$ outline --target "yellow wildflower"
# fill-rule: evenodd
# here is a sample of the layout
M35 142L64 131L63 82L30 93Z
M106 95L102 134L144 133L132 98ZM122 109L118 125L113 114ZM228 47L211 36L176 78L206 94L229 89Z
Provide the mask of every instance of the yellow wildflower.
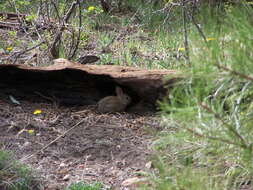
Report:
M13 50L13 47L7 47L6 50L10 52L11 51Z
M34 132L34 130L30 129L31 130L27 130L27 131L29 134L33 134Z
M178 51L185 51L185 48L181 48L183 47L179 48L178 47Z
M35 110L34 110L33 114L36 115L43 113L42 112L42 110L37 109Z
M87 10L89 11L87 12L91 12L95 10L95 7L93 6L89 6Z
M206 42L211 41L215 40L216 39L211 37L206 39L208 41Z

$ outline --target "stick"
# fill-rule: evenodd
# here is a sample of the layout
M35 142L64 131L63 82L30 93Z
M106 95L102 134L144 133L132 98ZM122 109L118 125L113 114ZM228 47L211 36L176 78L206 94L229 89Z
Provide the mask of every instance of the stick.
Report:
M63 21L59 30L58 31L58 32L54 38L54 40L51 46L50 51L50 52L53 57L54 58L58 58L59 54L59 50L58 46L60 42L62 34L63 31L65 27L65 23L67 23L71 15L71 14L75 8L78 3L77 1L74 1L66 14L63 19Z
M190 62L189 49L188 38L187 25L186 20L187 22L187 15L186 11L185 0L181 0L182 12L183 19L184 35L184 45L186 53L186 59L189 66L190 66Z
M54 143L58 140L64 136L72 130L81 124L88 119L86 118L83 119L69 129L59 136L45 146L43 147L39 150L34 153L27 156L19 160L22 162L28 159L44 150ZM87 125L86 128L90 126L88 125Z

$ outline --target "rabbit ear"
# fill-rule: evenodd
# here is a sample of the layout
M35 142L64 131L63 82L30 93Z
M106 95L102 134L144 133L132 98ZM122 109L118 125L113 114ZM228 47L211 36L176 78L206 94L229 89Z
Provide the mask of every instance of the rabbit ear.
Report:
M121 88L117 86L116 88L116 92L117 96L120 96L120 98L123 94L123 92Z

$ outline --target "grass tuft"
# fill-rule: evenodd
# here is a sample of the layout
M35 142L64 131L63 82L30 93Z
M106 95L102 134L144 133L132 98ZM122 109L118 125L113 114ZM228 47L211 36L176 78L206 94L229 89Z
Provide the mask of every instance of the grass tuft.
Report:
M68 190L102 190L102 185L103 184L99 183L88 184L84 182L79 182L77 183L72 184L67 188L65 189Z
M37 177L35 177L35 175L33 171L24 165L21 164L14 160L11 154L7 152L0 150L0 189L7 190L27 190L34 189L32 190L40 189L39 181Z

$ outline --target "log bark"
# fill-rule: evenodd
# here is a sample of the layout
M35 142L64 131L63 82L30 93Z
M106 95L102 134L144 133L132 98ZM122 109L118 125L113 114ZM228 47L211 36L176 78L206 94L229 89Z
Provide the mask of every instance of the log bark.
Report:
M46 96L50 96L56 98L61 104L84 105L92 105L97 103L102 98L109 95L115 95L115 86L120 86L124 92L128 94L132 97L133 101L128 109L134 111L141 112L146 109L150 109L155 107L156 101L167 95L167 86L173 86L174 82L178 80L177 73L175 70L147 70L139 68L107 65L84 65L66 60L66 59L55 59L53 65L46 67L31 67L24 65L0 65L0 89L6 89L14 89L20 92L25 98L24 94L34 94L35 91ZM165 80L165 76L169 76L170 80Z

